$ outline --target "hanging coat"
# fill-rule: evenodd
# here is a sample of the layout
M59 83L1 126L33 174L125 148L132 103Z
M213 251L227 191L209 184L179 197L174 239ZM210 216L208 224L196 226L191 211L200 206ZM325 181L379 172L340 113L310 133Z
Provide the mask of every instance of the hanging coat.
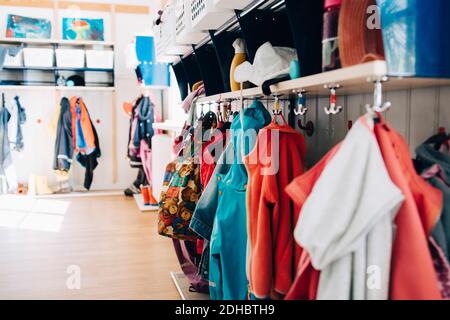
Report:
M16 103L17 111L17 112L16 135L14 144L16 145L14 147L16 151L20 152L23 150L24 146L23 137L22 126L25 124L26 120L26 115L25 110L22 106L21 104L18 96L17 95L14 99Z
M434 268L431 254L429 250L429 237L439 219L442 209L442 194L416 174L411 158L408 145L402 137L379 116L380 120L379 124L375 125L375 133L387 168L392 180L400 189L405 196L405 201L396 218L397 231L393 249L390 300L438 300L442 299L438 284L437 276Z
M189 227L203 238L210 241L209 278L211 298L215 300L246 300L248 293L248 283L246 271L247 241L247 229L246 190L248 179L247 172L242 157L242 149L246 155L253 147L256 141L256 135L258 131L269 124L271 120L270 115L260 101L254 101L252 105L243 111L243 122L242 126L240 117L236 117L231 127L231 140L217 165L212 178L202 195L198 203ZM247 135L253 128L255 134ZM244 132L246 144L242 145Z
M303 162L306 156L306 144L303 136L286 124L282 125L275 124L275 118L273 123L259 132L257 144L251 153L244 159L249 173L249 187L247 191L248 226L250 243L248 255L250 290L258 299L277 298L284 297L289 290L295 277L295 267L298 263L301 251L294 241L293 233L300 210L288 196L283 189L295 178L304 172Z
M13 191L17 189L17 178L13 164L8 132L8 123L11 117L10 113L5 105L5 98L2 94L2 105L0 109L0 176L6 176L8 190L2 190L5 191Z
M430 143L424 143L416 149L417 158L415 164L420 165L421 169L419 173L433 186L441 191L444 196L444 205L442 213L436 225L433 229L432 235L436 242L442 249L445 254L447 261L450 261L450 146L443 146L439 149L436 149L434 145Z
M155 121L155 115L154 111L155 107L151 101L149 97L143 97L137 109L137 125L133 139L134 146L140 146L141 141L145 139L145 141L151 150L152 143L151 141L154 134L153 124Z
M284 299L289 300L316 300L317 296L317 292L320 275L320 271L314 268L311 263L311 259L307 251L300 247L302 252L297 268L296 278L287 295ZM332 159L340 147L340 143L331 150L312 168L302 175L298 177L286 188L286 192L301 210L307 199L313 190L314 186L325 168Z
M95 138L92 123L90 119L89 114L85 105L81 97L72 97L70 101L70 105L72 116L72 132L73 144L76 152L80 151L79 152L88 154L92 153L95 149Z
M142 96L136 101L132 111L130 122L128 150L128 158L130 162L130 166L134 168L143 168L146 174L147 180L151 186L152 180L152 157L151 142L154 135L161 132L153 129L153 123L161 121L161 117L157 111L155 105L149 96L146 97Z
M390 266L394 233L393 221L404 198L401 192L390 179L374 134L364 116L356 123L343 142L339 150L328 164L317 181L312 192L303 206L295 232L296 239L303 248L309 252L313 267L321 271L317 296L321 300L386 300L389 296ZM370 283L372 272L378 281Z
M93 129L95 147L94 151L88 154L78 153L77 157L77 161L86 169L85 174L84 187L88 190L90 190L93 180L94 175L94 171L98 165L98 160L101 156L100 144L97 132L92 122L89 117L89 121L91 122L92 131Z
M138 109L144 96L140 96L135 102L133 106L130 121L129 133L127 151L127 155L131 168L142 168L142 160L140 156L140 152L139 150L141 144L134 146L134 138L136 133L136 129L138 124Z
M62 98L60 105L60 110L58 122L57 127L57 132L55 144L55 151L53 169L61 171L69 171L73 160L74 151L72 123L72 116L70 104L69 100L66 98Z

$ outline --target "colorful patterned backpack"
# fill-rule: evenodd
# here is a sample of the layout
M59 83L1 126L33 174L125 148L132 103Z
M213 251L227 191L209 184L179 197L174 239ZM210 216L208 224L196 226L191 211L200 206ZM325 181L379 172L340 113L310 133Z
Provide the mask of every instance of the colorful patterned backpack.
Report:
M190 156L180 156L166 167L160 201L158 229L158 234L175 239L191 241L195 241L199 238L189 227L195 208L201 193L200 174L200 167L199 162L194 159L194 151L195 147L193 139L193 130L188 130L185 134L182 150ZM191 121L187 124L192 128L194 123L195 111L195 106L191 114Z

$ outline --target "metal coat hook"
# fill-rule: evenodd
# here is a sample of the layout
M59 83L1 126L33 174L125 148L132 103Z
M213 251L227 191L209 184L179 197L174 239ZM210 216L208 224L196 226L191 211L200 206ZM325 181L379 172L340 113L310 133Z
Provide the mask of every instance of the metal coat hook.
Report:
M298 94L298 108L296 109L294 109L294 114L298 116L299 115L303 116L307 114L308 109L306 106L306 97L304 96L305 90L295 91L293 92Z
M272 111L274 116L278 116L283 114L280 104L279 97L278 95L274 95L275 100L274 105L274 110Z
M299 119L297 123L300 129L304 131L307 135L307 136L311 137L314 133L315 129L314 124L312 121L308 121L304 127L301 119Z
M383 102L383 89L382 82L388 81L388 77L384 77L380 79L379 79L374 82L374 102L373 106L367 105L366 108L369 112L374 113L382 113L386 111L390 108L392 104L388 101L384 103Z
M341 111L342 113L343 107L341 106L337 106L337 99L336 90L340 88L340 85L336 85L332 86L325 86L326 89L327 87L330 91L330 105L324 108L325 113L328 115L335 115L340 113Z

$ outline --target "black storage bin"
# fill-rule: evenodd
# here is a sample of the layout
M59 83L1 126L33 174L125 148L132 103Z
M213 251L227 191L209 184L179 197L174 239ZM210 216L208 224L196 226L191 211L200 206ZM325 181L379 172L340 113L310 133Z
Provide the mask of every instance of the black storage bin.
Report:
M190 89L192 89L193 85L198 82L203 80L202 77L197 61L197 58L195 53L192 54L185 58L181 59L181 62L184 68L188 81Z
M245 40L247 45L248 57L249 61L253 62L256 51L261 45L268 41L274 46L279 46L295 48L288 16L285 7L274 11L268 9L260 10L255 10L246 14L243 16L238 16L238 20ZM316 2L314 1L308 0L311 2Z
M322 72L322 36L323 24L324 0L285 0L286 10L293 35L294 42L296 47L299 59L301 76L307 76L320 73Z
M172 66L178 85L181 97L183 101L187 96L189 92L189 85L187 77L183 66L181 62L181 61L175 64L172 64Z
M198 48L195 48L195 52L197 59L198 66L204 83L206 96L212 95L224 92L225 90L222 76L220 67L215 50L214 45L210 44L206 44Z
M214 32L210 32L211 38L214 45L221 72L222 80L224 87L224 91L227 92L231 91L230 84L230 72L231 64L235 54L235 51L232 45L236 39L241 38L243 39L243 35L239 29L232 31L225 31L216 36L215 37Z

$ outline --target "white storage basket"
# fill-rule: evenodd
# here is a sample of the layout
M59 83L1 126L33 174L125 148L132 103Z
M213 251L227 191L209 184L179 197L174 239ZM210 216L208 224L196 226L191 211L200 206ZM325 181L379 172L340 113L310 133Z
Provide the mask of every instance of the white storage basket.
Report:
M191 17L192 27L197 30L217 30L232 18L233 18L234 14L233 10L219 8L214 4L214 0L190 0Z
M54 66L54 49L42 48L24 48L23 50L24 60L24 64L26 67L45 68L50 68Z
M86 62L87 68L94 69L113 69L114 67L114 51L110 50L86 50Z
M6 67L23 67L23 52L22 50L14 57L13 57L8 54L6 55L4 65Z
M214 0L214 3L217 7L227 9L232 9L241 10L245 8L251 4L255 0Z
M190 0L177 0L175 5L176 21L176 42L182 44L186 44L195 45L200 43L207 35L207 33L202 31L192 29L191 13L190 6Z
M161 26L161 41L166 44L162 44L165 46L165 55L183 55L188 52L189 52L190 48L189 46L177 43L176 38L176 20L175 7L172 3L172 5L168 5L165 9L161 18L162 21Z
M166 53L166 49L165 44L163 40L161 26L159 25L154 25L153 28L154 37L155 45L155 52L157 61L162 61Z
M56 63L57 67L62 68L84 68L85 66L85 50L79 49L57 49L55 50L56 56Z

